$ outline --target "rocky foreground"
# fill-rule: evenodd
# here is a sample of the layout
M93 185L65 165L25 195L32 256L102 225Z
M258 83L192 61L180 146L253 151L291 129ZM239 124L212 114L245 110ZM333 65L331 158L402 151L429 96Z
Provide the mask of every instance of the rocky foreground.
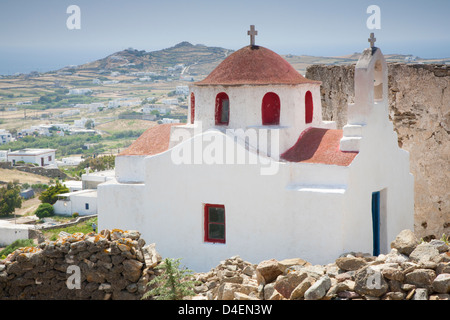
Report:
M388 254L375 257L368 254L356 253L345 254L328 265L313 265L299 258L278 261L273 259L254 264L245 261L238 256L227 259L208 272L193 274L197 283L193 300L328 300L332 299L347 300L351 299L370 300L376 299L389 300L450 300L450 253L448 243L438 240L420 242L411 230L403 230L391 244L392 249ZM162 272L155 268L163 261L154 244L146 245L139 232L134 230L125 231L114 229L97 233L67 235L55 241L46 241L37 246L18 249L0 262L0 300L136 300L141 299L148 288L147 283Z
M353 299L370 300L450 300L450 256L449 245L439 239L420 243L412 231L403 230L391 244L392 249L388 254L375 257L368 254L352 253L343 255L328 265L313 265L301 259L290 259L279 261L273 259L261 262L256 266L236 256L226 260L209 272L196 274L195 277L201 284L195 287L196 296L192 299L217 300L328 300L332 299L345 300Z

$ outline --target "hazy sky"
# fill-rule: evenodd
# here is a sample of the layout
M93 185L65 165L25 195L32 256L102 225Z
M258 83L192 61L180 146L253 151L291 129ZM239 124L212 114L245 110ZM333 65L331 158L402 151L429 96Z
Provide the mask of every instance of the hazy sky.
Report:
M313 1L293 0L160 0L0 0L0 74L33 71L46 71L72 64L80 64L101 58L120 50L131 47L141 50L152 51L170 47L182 41L237 50L250 42L246 32L253 23L258 31L255 44L267 47L281 54L335 56L360 52L369 45L367 41L370 32L375 32L378 47L386 54L391 53L411 54L427 58L439 58L450 57L450 0L317 0ZM369 5L378 5L381 10L381 30L369 30L365 24L370 15L366 11ZM71 15L65 12L70 5L78 5L81 11L81 30L69 30L65 23Z

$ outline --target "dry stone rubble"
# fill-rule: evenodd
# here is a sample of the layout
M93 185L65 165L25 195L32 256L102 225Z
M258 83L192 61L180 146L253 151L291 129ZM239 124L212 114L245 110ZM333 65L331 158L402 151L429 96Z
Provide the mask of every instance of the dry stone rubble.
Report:
M450 300L450 252L448 243L440 240L419 241L411 230L403 230L391 244L390 253L373 256L367 253L351 252L337 257L334 262L326 265L314 265L300 258L294 258L282 260L270 259L254 264L244 260L239 256L234 256L222 261L208 272L194 273L191 277L196 280L195 295L186 299L201 300L424 300ZM125 231L114 229L85 235L78 233L61 237L55 241L45 241L38 246L18 249L0 263L0 299L94 299L139 300L148 288L147 283L161 272L156 267L163 260L154 243L147 246L137 230ZM77 266L81 272L80 290L67 288L69 266Z

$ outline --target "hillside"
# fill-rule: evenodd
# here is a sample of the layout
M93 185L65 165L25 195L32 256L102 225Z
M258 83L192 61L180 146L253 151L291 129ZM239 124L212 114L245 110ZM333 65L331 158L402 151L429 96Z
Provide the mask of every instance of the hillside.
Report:
M208 74L222 61L234 51L229 49L218 47L210 47L199 44L194 45L186 41L184 41L172 47L160 50L150 52L136 50L131 48L114 53L106 57L77 67L77 70L96 71L114 71L123 73L128 72L157 72L155 73L167 72L168 68L178 65L185 65L179 72L193 76L205 77ZM355 53L344 56L334 57L328 57L286 54L282 56L297 69L300 73L304 74L307 66L314 64L338 65L356 63L360 56L360 53ZM385 56L388 62L404 62L408 59L415 63L441 63L450 62L450 59L422 59L411 55L387 54Z
M164 72L169 68L181 64L188 68L191 75L205 74L212 69L232 52L232 50L216 47L209 47L202 45L194 45L188 42L182 42L174 46L166 49L150 52L136 50L131 48L118 52L112 54L102 59L79 66L77 70L97 70L137 72L141 71L152 72ZM186 69L181 71L187 72Z

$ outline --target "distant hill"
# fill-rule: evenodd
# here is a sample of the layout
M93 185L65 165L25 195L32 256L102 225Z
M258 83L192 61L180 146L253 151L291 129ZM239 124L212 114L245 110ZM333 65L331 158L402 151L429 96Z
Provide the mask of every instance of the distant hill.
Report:
M167 69L176 65L183 64L187 71L191 75L204 74L215 67L233 51L231 50L218 47L210 47L198 44L194 45L188 42L182 42L174 46L166 49L150 52L143 50L140 51L132 48L117 52L106 57L77 67L78 70L89 70L126 71L131 72L135 71L160 72L167 71Z
M184 41L172 47L156 51L148 52L131 48L114 53L106 57L77 67L78 70L83 70L97 72L101 71L136 72L140 71L153 72L167 72L169 68L178 65L183 65L183 70L179 72L193 76L206 76L222 61L234 51L229 49L218 47L210 47L200 44L194 45L186 41ZM294 66L300 73L304 74L308 65L315 64L324 64L331 65L356 63L360 56L360 53L355 53L344 56L334 57L328 57L297 55L282 55L286 60ZM450 59L423 59L410 55L384 54L388 62L415 63L449 63Z

